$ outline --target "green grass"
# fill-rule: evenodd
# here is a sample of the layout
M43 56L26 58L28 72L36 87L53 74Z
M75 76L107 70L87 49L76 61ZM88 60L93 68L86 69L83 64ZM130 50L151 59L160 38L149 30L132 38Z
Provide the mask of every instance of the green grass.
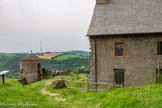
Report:
M47 95L42 95L40 92L41 88L42 89L45 82L45 80L43 80L33 84L30 86L24 85L26 86L21 85L20 83L15 80L6 80L5 84L3 87L1 81L0 81L0 108L2 108L4 107L4 105L1 105L3 102L5 105L9 104L15 104L16 106L11 105L6 107L17 108L24 108L22 107L29 108L37 108L35 107L42 108L56 108L60 107L63 108L64 106L60 103L56 102L55 98ZM19 105L19 103L27 104L37 104L35 105Z
M71 96L82 93L86 93L88 91L84 90L76 90L72 89L70 90L66 88L57 89L53 89L53 84L49 86L46 88L46 90L51 92L52 93L58 93L62 95L62 97L67 98L69 98ZM79 77L77 78L76 74L72 73L69 73L71 74L66 76L60 77L56 77L54 78L56 81L62 79L66 80L67 79L71 80L72 81L76 81L87 82L87 75L85 74L79 74ZM81 84L75 83L71 83L71 87L82 88L83 88ZM55 83L54 81L53 83ZM49 76L48 77L49 79Z
M87 108L91 107L94 108L98 107L99 108L161 108L162 106L162 95L161 97L162 91L162 85L147 85L149 86L140 87L136 87L124 88L113 90L106 92L93 93L89 93L79 94L74 96L66 102L71 103L73 103L73 106L75 106L78 108L83 108L81 107Z
M148 85L140 87L128 87L124 88L112 89L108 91L102 92L90 92L83 90L75 90L73 89L69 90L65 88L57 89L53 89L52 85L45 89L53 93L57 93L62 94L62 97L67 98L67 101L65 103L70 104L69 108L71 107L78 108L162 108L162 85ZM62 79L67 79L76 80L86 82L87 78L85 74L80 74L78 80L75 75L76 74L72 74L67 76L62 77ZM77 85L73 84L72 85L72 86L77 87Z
M62 54L64 55L60 55L54 58L53 60L64 60L72 58L88 58L83 56L72 54Z
M6 79L5 85L3 87L0 79L0 108L4 108L4 106L2 106L2 103L17 103L15 104L22 103L37 104L37 106L13 106L10 108L63 108L113 108L162 108L162 86L161 84L157 85L148 85L140 87L131 87L115 89L112 89L106 92L88 92L84 90L69 90L65 88L57 89L53 89L53 85L48 86L44 86L46 79L35 83L30 86L25 85L25 86L22 85L15 80ZM61 94L62 98L66 98L66 102L62 102L56 101L55 97L40 94L40 90L45 87L49 92L54 93ZM70 75L61 77L60 78L56 77L54 78L57 79L61 79L59 78L65 79L69 78L68 79L80 81L86 81L88 77L84 74L80 74L78 79L75 74L71 73ZM74 84L71 86L79 86L75 84ZM46 77L51 79L51 76Z

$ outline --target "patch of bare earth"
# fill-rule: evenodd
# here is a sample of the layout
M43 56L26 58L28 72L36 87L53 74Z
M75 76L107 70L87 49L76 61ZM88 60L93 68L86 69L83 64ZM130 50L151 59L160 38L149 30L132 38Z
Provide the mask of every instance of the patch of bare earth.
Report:
M53 81L55 81L55 79L48 79L45 84L45 86L50 86L48 85L52 84Z
M41 91L42 94L53 96L58 96L59 94L52 93L48 91L44 90L46 89L44 87Z
M61 98L60 94L52 93L48 91L44 88L40 91L40 92L45 95L47 95L55 97L56 101L66 101L66 99L65 98ZM52 84L53 81L55 81L55 79L48 79L45 84L45 86L50 86L48 85Z

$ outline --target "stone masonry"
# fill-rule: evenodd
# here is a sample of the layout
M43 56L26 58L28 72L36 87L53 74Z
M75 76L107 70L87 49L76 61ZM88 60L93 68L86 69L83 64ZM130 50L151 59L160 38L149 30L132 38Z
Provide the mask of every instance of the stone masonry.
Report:
M103 82L111 84L115 83L114 82L114 69L123 69L125 70L124 74L125 80L125 86L138 86L155 83L155 80L156 70L158 67L158 59L162 57L162 55L157 55L157 43L158 41L162 41L162 34L145 34L137 35L133 34L135 35L128 35L106 36L102 36L92 37L94 36L89 37L90 45L90 50L91 50L89 59L90 63L91 71L91 80L92 82L96 82L96 78L97 78L97 82ZM124 47L123 56L115 56L115 43L117 43L118 42L123 42ZM96 77L96 72L97 71L97 75ZM96 57L95 59L95 55L96 53ZM96 44L95 42L96 39ZM95 49L96 46L96 51Z

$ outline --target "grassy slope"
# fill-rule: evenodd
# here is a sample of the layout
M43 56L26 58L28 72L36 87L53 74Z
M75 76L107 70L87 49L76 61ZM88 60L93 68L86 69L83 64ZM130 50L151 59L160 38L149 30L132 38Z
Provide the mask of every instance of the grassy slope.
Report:
M102 92L88 92L84 90L69 90L65 88L53 90L52 85L48 87L47 90L53 93L58 93L62 94L62 96L68 99L65 103L70 105L67 107L74 107L75 105L75 108L126 108L146 108L150 107L155 108L161 108L162 106L162 85L149 85L141 87L134 87L122 88L108 91ZM77 80L81 81L86 82L87 79L84 74L81 74L78 79L73 75L62 77L62 79L66 79ZM73 87L79 86L81 85L78 85L72 84Z
M86 57L78 55L72 54L64 54L66 55L62 55L58 56L52 60L64 60L72 58L86 58Z
M125 108L162 108L162 95L161 97L162 91L162 85L148 85L150 86L139 87L135 87L116 89L118 90L112 90L108 92L92 93L88 93L80 94L73 96L69 101L68 99L68 103L72 103L73 106L80 107L86 107L86 108L90 107L95 108L93 107L104 108Z
M6 83L3 87L1 81L0 82L0 105L2 103L9 104L15 104L18 106L11 106L11 108L23 108L23 106L21 106L17 105L20 103L39 104L36 106L24 106L26 108L26 107L33 108L37 107L40 108L52 108L65 107L60 103L56 102L55 98L46 95L42 95L40 92L45 82L45 80L43 80L39 82L35 83L30 86L23 86L15 80L6 80ZM0 108L1 108L5 107L1 105L0 106Z
M70 91L66 88L57 89L53 89L53 85L51 85L47 87L46 90L51 92L52 93L57 93L61 94L64 98L69 98L74 95L76 95L81 93L85 93L88 91L84 90L70 90ZM60 77L55 77L55 80L61 79L65 79L63 80L68 79L74 81L79 81L86 82L87 80L87 74L79 74L79 75L78 79L74 73L70 73L72 74L66 76ZM72 88L73 87L82 88L80 84L76 83L71 83Z
M134 87L124 88L113 90L112 90L105 92L96 92L98 93L92 92L88 92L80 90L69 90L65 88L54 90L51 85L45 89L47 90L54 93L60 93L63 97L68 99L64 102L59 102L55 100L55 97L52 97L47 95L43 95L39 92L44 86L45 80L40 81L36 83L32 84L32 86L23 86L20 84L15 80L6 80L6 83L3 87L0 80L0 103L4 102L5 103L14 103L18 104L19 102L33 104L31 103L38 104L37 108L72 108L70 107L77 108L149 108L161 108L162 106L162 95L161 97L162 91L162 85L151 85L140 87ZM82 73L83 77L82 76L77 80L84 81L86 80L86 78ZM70 77L74 80L76 80L75 76L74 75L73 77ZM70 78L69 76L65 76L67 77L62 77L65 78ZM22 108L22 106L19 106L19 108ZM2 108L3 108L1 104L0 106Z

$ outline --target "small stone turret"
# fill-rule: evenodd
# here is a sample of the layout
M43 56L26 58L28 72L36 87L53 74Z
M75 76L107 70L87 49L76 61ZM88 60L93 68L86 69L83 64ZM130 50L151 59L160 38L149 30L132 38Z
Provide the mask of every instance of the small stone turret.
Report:
M33 54L30 54L28 55L22 59L20 61L20 75L22 80L26 80L25 81L26 84L30 84L39 80L43 79L44 77L43 78L42 67L42 60L40 58Z

